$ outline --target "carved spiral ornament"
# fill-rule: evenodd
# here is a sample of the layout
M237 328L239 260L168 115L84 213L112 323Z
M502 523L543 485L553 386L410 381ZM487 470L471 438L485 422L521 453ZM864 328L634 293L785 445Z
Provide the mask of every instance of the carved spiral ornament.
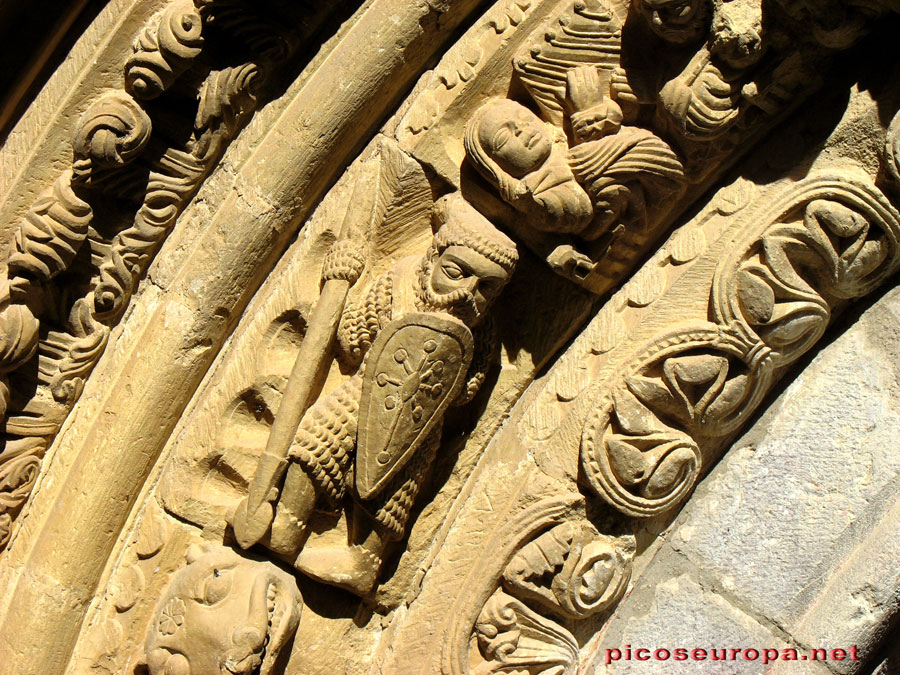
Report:
M92 171L98 168L113 168L125 165L143 150L151 134L151 122L149 117L135 100L125 92L115 92L95 101L83 114L74 133L73 142L75 179L88 179Z
M176 0L166 9L157 25L146 28L137 39L133 47L134 53L125 65L125 85L129 93L142 101L160 96L188 66L193 59L200 53L203 42L201 17L190 0Z

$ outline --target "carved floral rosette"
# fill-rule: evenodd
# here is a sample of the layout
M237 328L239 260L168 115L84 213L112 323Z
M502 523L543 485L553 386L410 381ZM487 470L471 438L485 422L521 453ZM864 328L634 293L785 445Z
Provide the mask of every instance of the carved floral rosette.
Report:
M618 510L632 517L650 517L670 509L687 497L700 475L704 464L701 444L704 437L725 435L737 428L749 415L762 398L771 380L772 370L767 351L714 324L700 323L691 326L680 327L654 341L634 360L635 366L628 371L595 404L584 428L581 451L583 475L590 488Z
M849 172L820 174L803 180L761 213L755 213L748 223L761 223L755 228L748 228L744 238L729 249L718 265L713 283L711 312L720 324L731 325L768 348L774 363L779 366L793 362L809 349L824 333L836 303L867 295L896 269L900 252L900 214L868 178Z

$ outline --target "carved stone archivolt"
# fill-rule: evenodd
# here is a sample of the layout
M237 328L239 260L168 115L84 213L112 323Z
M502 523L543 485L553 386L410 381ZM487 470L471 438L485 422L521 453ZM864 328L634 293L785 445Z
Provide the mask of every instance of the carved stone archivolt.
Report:
M591 667L597 634L643 568L638 560L781 378L820 341L836 315L883 284L900 266L900 126L884 123L899 103L854 87L815 152L791 156L786 140L819 134L803 108L837 58L899 7L889 2L811 4L753 0L501 0L486 8L466 0L340 6L345 25L308 6L252 8L239 0L174 0L132 20L114 66L115 85L87 87L75 107L65 156L19 207L0 290L0 409L5 425L0 470L0 615L5 626L0 658L40 673L577 673ZM43 654L31 638L50 625L60 647ZM55 623L44 616L60 606L77 608Z

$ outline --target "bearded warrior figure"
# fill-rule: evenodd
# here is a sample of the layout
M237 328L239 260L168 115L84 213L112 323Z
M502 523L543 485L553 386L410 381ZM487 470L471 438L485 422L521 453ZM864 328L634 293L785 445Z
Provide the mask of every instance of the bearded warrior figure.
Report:
M399 260L391 269L375 278L359 305L350 305L344 311L338 330L338 358L347 365L359 366L357 372L333 392L319 399L304 415L294 440L267 545L312 578L364 595L374 585L387 544L403 537L411 510L439 447L443 416L448 406L466 404L478 392L497 346L493 324L485 313L512 275L517 261L516 245L457 194L437 200L433 213L434 237L424 257L412 256ZM337 511L347 508L348 545L305 547L310 517L315 509Z

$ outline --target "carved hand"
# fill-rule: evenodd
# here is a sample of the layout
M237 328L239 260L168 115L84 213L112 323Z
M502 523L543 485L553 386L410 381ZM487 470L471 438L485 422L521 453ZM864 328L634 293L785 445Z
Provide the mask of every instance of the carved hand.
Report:
M615 99L622 102L636 104L641 102L637 94L633 88L624 69L620 65L612 73L610 84L610 96Z
M331 279L340 279L348 281L350 285L354 284L361 274L365 265L365 253L362 247L356 242L350 239L343 239L332 244L325 258L323 265L322 280L327 281Z
M608 88L610 73L605 70L602 76L600 70L594 66L579 66L567 72L566 77L567 86L566 91L566 98L571 110L575 112L587 110L601 104L605 97L605 92Z

